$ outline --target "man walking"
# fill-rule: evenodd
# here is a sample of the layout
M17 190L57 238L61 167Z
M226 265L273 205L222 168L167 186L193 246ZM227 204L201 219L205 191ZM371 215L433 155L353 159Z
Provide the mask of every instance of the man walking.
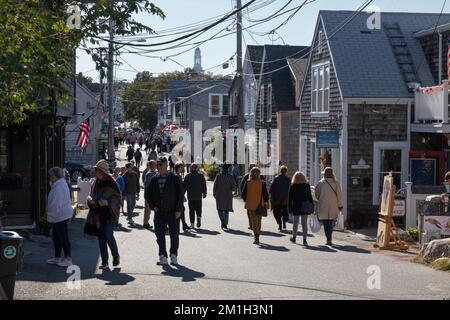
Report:
M155 162L157 159L158 155L154 148L153 147L149 154L148 159L148 161L154 160Z
M197 228L201 228L202 204L202 198L206 198L207 194L206 180L204 176L198 172L198 164L194 163L190 167L190 173L186 175L184 182L186 192L187 192L189 211L190 218L191 228L194 228L195 220L196 215L197 217Z
M134 157L134 150L131 145L130 147L129 145L129 147L126 153L127 159L130 162Z
M145 196L149 203L150 209L155 212L155 232L159 249L159 265L168 265L165 236L167 227L168 227L171 241L170 256L172 265L178 265L177 259L179 243L179 226L181 214L183 207L183 192L180 178L167 170L168 165L166 157L160 157L157 162L158 174L151 179L150 184Z
M129 223L133 223L133 213L135 208L136 202L139 196L140 188L139 178L133 169L132 165L133 164L129 163L126 165L127 171L123 176L125 183L125 192L127 204L127 209L128 219Z
M150 186L150 182L153 177L158 173L156 170L156 161L151 160L147 164L148 171L143 175L144 188L145 192L144 194L147 195ZM145 197L145 204L144 217L143 226L144 228L149 230L153 228L149 223L151 212L151 211L147 197Z
M134 154L134 160L135 158L137 168L139 169L142 164L142 154L140 150L142 149L138 148L137 148L136 152Z

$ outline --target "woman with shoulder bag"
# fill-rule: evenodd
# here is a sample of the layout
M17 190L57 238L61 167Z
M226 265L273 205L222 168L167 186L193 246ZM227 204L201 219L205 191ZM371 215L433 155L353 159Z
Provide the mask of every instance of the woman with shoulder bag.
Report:
M244 188L242 196L245 202L245 207L249 212L251 220L251 224L254 234L254 244L259 244L259 239L261 227L262 216L267 216L267 213L269 197L267 190L266 184L261 178L260 174L260 170L258 167L254 167L250 172L248 180Z
M323 173L324 177L318 183L315 188L315 195L318 201L318 219L322 222L327 239L326 245L332 246L332 235L334 224L340 213L343 208L342 194L341 187L334 175L332 167L326 167Z
M303 245L308 246L307 240L308 226L307 224L308 220L308 216L314 212L314 205L312 197L311 190L310 186L304 173L297 171L294 175L292 179L291 186L289 187L288 200L288 209L294 216L292 237L290 239L291 242L295 243L300 217L301 219L303 239Z
M95 175L96 177L91 189L91 194L87 201L90 208L85 229L85 233L98 236L98 239L102 262L99 269L108 269L108 245L113 257L113 266L116 267L120 264L120 258L116 241L113 234L120 212L121 193L117 184L113 177L109 173L109 166L106 160L100 160L95 166Z

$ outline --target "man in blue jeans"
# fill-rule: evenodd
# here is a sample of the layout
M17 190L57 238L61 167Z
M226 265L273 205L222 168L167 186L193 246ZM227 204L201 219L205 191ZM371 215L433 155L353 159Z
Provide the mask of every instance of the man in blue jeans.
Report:
M171 265L178 265L177 257L178 255L180 221L181 213L184 209L183 204L184 197L181 179L171 172L168 172L168 160L164 157L160 157L157 161L158 174L153 177L150 182L148 187L145 192L145 197L148 202L150 209L155 212L154 218L155 232L159 249L159 265L168 265L168 257L166 249L166 242L165 235L168 227L171 242L170 253Z

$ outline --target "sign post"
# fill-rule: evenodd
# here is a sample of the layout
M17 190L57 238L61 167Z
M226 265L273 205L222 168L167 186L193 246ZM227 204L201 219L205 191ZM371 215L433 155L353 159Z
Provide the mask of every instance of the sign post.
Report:
M375 247L383 250L388 249L394 249L407 250L409 247L401 240L394 222L394 208L396 188L393 183L394 179L391 172L390 174L384 177L383 190L382 192L380 209L378 223L378 229Z

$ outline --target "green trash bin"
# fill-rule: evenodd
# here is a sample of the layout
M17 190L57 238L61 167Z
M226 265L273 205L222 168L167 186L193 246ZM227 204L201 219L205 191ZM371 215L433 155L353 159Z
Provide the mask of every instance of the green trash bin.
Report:
M11 231L0 231L0 283L7 298L12 300L14 296L14 292L17 269L21 262L22 256L22 250L23 238L16 233Z

